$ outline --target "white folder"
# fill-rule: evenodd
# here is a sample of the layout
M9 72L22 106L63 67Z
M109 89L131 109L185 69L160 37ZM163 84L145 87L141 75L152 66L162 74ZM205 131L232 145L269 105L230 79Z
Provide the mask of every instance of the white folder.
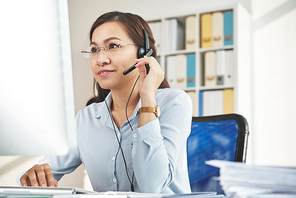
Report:
M192 101L192 116L197 116L197 110L196 112L197 107L196 98L196 92L194 91L188 91L187 93L190 97Z
M186 45L185 43L186 49L196 49L196 31L196 17L194 16L188 16L187 18L186 16L185 29L186 30L185 33L186 33L185 37Z
M178 88L182 89L186 88L187 80L187 58L185 54L178 54L180 55L176 55L176 82L175 87Z
M165 20L164 26L165 30L164 39L165 37L164 43L165 41L165 52L171 52L173 51L185 49L185 27L175 18L171 19Z
M153 36L155 40L155 45L157 49L157 53L160 53L161 51L161 22L159 21L155 21L157 22L150 22L149 25L151 29Z
M205 116L223 114L223 90L216 90L212 91L204 91L203 96L203 116Z
M224 45L224 41L223 36L224 36L223 31L223 13L221 12L214 12L212 16L212 31L213 43L213 47L223 46Z
M233 84L233 78L234 70L233 72L234 66L234 62L233 57L234 59L233 52L234 54L233 50L226 50L225 53L225 81L224 81L226 86L227 85L232 86Z
M175 88L176 80L176 56L168 56L166 59L166 72L167 78L171 87L174 88Z
M216 51L216 68L217 66L216 70L217 80L217 85L224 85L225 77L225 51L223 50L218 50L220 51Z
M205 65L205 76L204 74L205 80L205 86L215 86L217 85L216 81L216 52L212 51L208 52L205 52L205 57L204 61Z

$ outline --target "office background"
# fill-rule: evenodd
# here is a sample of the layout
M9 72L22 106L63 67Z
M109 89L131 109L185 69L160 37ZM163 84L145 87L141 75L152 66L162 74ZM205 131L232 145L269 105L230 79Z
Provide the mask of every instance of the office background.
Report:
M215 9L215 7L231 5L239 3L249 11L252 17L251 44L251 105L250 115L245 115L250 125L250 138L248 150L247 164L296 166L296 130L293 123L296 118L296 50L296 0L290 0L182 0L152 0L148 2L143 0L106 1L102 0L69 0L69 12L72 56L76 113L83 108L92 94L92 85L93 79L88 60L81 56L80 51L88 47L88 34L93 21L104 12L115 10L131 12L141 15L145 19L160 18L169 15L188 13L203 9ZM19 156L8 157L0 156L0 185L16 185L15 179L20 173L39 161L40 156L33 157ZM64 177L59 186L73 186L91 189L84 167L80 167L71 175Z

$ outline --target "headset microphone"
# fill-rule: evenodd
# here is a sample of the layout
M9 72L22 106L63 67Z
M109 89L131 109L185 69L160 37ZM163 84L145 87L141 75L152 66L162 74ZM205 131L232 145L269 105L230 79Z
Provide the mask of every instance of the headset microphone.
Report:
M124 76L125 75L129 73L135 69L136 67L134 66L138 63L135 63L135 64L123 72ZM151 48L145 56L147 57L152 56L150 55L154 52L153 51ZM147 64L145 65L146 69L146 73L148 74L149 70L149 65Z
M145 48L141 47L142 48L139 48L137 57L139 58L143 58L144 56L148 57L152 55L153 51L150 47L149 44L149 39L146 31L143 26L143 31L145 44ZM123 72L123 75L125 75L129 73L135 69L136 67L134 66L138 63L135 63L135 64ZM146 74L148 74L149 70L149 65L147 64L145 65L146 69Z

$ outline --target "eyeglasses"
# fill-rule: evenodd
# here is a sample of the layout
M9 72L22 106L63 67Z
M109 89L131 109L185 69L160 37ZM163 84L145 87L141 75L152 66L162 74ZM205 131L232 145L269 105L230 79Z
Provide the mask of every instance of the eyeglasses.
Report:
M119 53L122 46L131 45L135 45L136 43L121 44L117 44L111 43L109 44L104 45L106 46L96 47L91 47L90 46L89 51L81 51L81 52L85 58L90 58L98 56L98 53L102 50L107 54L113 55Z

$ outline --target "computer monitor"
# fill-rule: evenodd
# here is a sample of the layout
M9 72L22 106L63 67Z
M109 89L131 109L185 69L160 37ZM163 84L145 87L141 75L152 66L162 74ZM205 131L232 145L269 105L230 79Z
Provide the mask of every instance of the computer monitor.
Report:
M68 7L67 1L50 0L48 1L1 1L0 16L1 31L0 32L0 71L0 155L64 155L71 149L76 148L76 138L74 97L69 26Z

